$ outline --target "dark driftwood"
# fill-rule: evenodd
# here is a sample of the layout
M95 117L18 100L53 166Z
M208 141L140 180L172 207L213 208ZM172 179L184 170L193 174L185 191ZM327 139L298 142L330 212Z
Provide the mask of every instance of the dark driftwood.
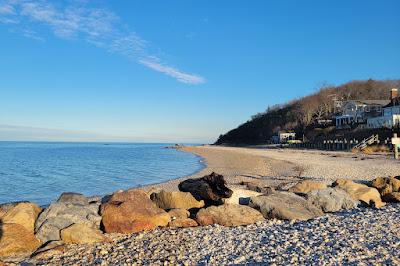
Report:
M198 200L204 200L207 205L217 205L222 204L222 198L230 198L233 192L227 186L226 188L226 183L223 176L213 172L209 175L199 178L195 179L189 179L184 181L179 184L179 190L185 192L189 192Z

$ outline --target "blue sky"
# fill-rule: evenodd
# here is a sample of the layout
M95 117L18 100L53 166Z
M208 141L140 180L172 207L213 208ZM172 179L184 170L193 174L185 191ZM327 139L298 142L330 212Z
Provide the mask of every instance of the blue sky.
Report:
M0 140L92 140L202 142L213 142L219 135L247 120L251 115L265 110L268 106L309 94L325 83L337 85L355 79L387 79L400 78L400 1L339 0L335 1L255 1L206 1L100 0L96 1L76 0L63 1L33 0L0 0Z

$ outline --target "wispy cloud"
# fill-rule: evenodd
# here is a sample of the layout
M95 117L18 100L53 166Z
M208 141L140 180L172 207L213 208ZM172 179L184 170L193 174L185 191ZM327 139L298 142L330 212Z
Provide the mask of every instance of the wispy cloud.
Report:
M199 75L187 73L162 61L162 59L156 53L152 52L152 45L148 42L140 37L137 33L126 29L120 18L113 12L103 8L97 8L88 6L87 1L79 1L75 0L65 1L57 1L58 5L46 0L0 0L0 23L9 25L15 32L19 32L23 35L38 40L44 40L44 38L31 28L40 25L48 27L58 37L64 39L79 39L84 40L111 53L117 53L137 62L151 69L172 77L181 82L188 84L200 84L205 82L205 79ZM60 6L60 2L64 3L63 7Z
M179 81L184 83L193 84L198 84L203 83L206 81L202 77L195 75L185 73L173 67L166 65L162 63L156 58L148 57L150 58L138 60L140 63L156 71L160 72L177 79Z

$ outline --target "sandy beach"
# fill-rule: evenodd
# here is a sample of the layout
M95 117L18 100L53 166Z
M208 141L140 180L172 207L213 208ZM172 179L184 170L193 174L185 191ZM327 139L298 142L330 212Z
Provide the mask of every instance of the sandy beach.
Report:
M36 258L25 261L40 265L167 265L214 265L267 263L272 265L293 263L298 264L332 264L355 263L395 265L399 263L398 250L400 243L400 227L398 220L400 209L397 204L389 204L378 210L371 208L361 208L330 214L308 221L291 221L269 220L248 226L226 227L215 225L182 229L162 228L149 232L128 235L110 234L112 242L92 245L68 245L63 254L47 258ZM322 180L333 180L340 177L361 180L370 180L378 176L395 175L400 173L400 164L386 155L358 155L347 153L316 151L252 149L208 146L180 148L184 152L190 152L202 157L207 168L189 177L200 177L213 171L224 175L229 186L245 181L259 182L273 187L289 186L306 177ZM183 177L164 183L145 187L147 191L166 190L177 190L178 183L188 177Z
M184 152L189 152L200 156L201 160L207 165L203 170L190 176L176 179L161 184L146 186L145 189L152 189L156 190L163 189L170 191L178 190L177 185L183 180L187 178L196 178L215 172L224 175L228 184L234 185L244 181L258 183L272 187L285 184L289 186L294 183L305 178L320 180L333 181L339 178L349 179L363 181L371 180L377 177L384 176L397 176L400 172L400 162L392 159L391 155L385 154L366 155L364 154L355 154L348 152L340 152L313 150L277 149L227 147L206 145L204 146L186 146L178 149Z

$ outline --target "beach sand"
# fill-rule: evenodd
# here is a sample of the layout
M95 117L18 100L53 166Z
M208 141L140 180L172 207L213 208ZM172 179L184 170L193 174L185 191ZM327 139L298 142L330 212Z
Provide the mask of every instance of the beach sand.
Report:
M25 262L56 265L218 265L253 263L285 265L292 264L359 264L357 263L395 265L400 263L398 253L400 242L400 208L398 204L389 204L378 210L371 208L361 208L330 214L308 221L290 221L269 220L248 226L226 227L217 225L180 229L162 228L149 232L127 235L109 235L114 242L91 245L69 245L63 255L59 255L43 260L30 259ZM337 152L291 150L276 150L206 146L179 148L184 152L190 152L202 157L207 167L190 177L200 177L214 171L224 175L229 186L245 181L259 182L273 186L285 184L293 184L304 178L311 178L321 180L334 180L338 178L347 178L361 180L370 180L377 176L400 175L400 164L386 155L355 155L351 153ZM147 191L166 190L176 190L179 182L189 177L183 177L165 183L144 187Z
M184 152L192 153L201 157L206 166L204 169L190 176L180 178L163 183L147 186L144 189L156 191L162 189L169 191L176 191L180 182L188 178L197 178L215 172L223 175L228 184L234 185L242 182L251 182L273 187L284 184L289 185L302 179L307 178L319 180L333 181L339 178L342 178L363 181L371 180L380 176L393 176L400 175L400 161L395 160L389 155L384 155L380 154L374 155L355 154L348 152L340 152L313 150L277 149L225 147L208 145L203 146L185 146L178 149Z

